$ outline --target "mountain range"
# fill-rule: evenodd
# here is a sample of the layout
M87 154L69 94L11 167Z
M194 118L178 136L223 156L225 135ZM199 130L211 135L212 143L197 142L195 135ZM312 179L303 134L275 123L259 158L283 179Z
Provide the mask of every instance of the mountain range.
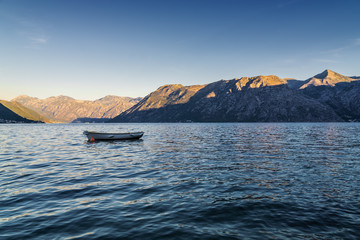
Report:
M45 99L41 99L24 95L22 95L13 99L11 102L17 102L34 111L35 111L49 120L44 122L61 122L65 123L72 122L94 121L99 122L113 118L140 101L142 98L136 98L113 96L107 96L94 101L84 100L79 100L66 96L60 95L62 96L50 97Z
M11 101L0 101L0 122L44 122L48 123L67 122L190 122L325 122L360 121L360 76L348 77L330 70L326 70L306 80L283 79L274 75L236 78L231 80L223 80L203 85L184 86L180 84L165 85L143 98L135 98L112 96L107 96L94 101L82 100L77 100L67 96L60 96L41 99L24 95L15 98Z
M327 122L360 121L360 84L359 77L347 77L330 70L326 70L304 81L288 79L282 79L273 75L267 76L243 77L239 79L223 80L203 85L185 86L178 84L162 86L144 98L140 102L113 119L109 122L177 122L181 121L210 122Z

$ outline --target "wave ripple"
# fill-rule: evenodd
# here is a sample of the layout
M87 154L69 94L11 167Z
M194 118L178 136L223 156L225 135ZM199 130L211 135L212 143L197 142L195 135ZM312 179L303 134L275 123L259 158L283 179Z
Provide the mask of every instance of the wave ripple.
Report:
M30 124L0 125L0 235L0 239L359 239L360 213L360 123L348 123L190 123L183 124L72 124L34 125ZM142 140L88 143L81 133L84 129L116 132L121 128L128 130L144 130L145 134Z

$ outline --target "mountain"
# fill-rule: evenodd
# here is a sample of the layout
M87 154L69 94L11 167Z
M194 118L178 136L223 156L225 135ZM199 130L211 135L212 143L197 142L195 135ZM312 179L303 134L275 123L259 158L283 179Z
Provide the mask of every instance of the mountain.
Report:
M308 88L306 87L326 86L330 86L334 87L337 83L346 82L348 83L356 80L358 80L353 78L344 76L340 74L333 71L327 69L323 72L319 74L318 74L311 78L305 81L303 85L299 88L301 89Z
M4 100L0 100L0 102L2 105L18 115L28 120L31 120L37 122L42 122L49 123L52 121L44 117L35 111L28 108L17 102L6 101Z
M356 77L346 77L340 74L327 70L320 74L313 77L312 79L322 79L324 83L327 82L327 84L320 85L306 86L307 83L300 87L301 92L306 95L326 105L331 107L343 120L348 121L360 121L360 78ZM325 72L331 72L325 77Z
M159 88L147 96L137 104L110 121L111 122L176 122L180 121L219 122L292 122L296 121L303 122L326 121L344 121L341 117L328 105L315 99L308 95L304 94L298 88L308 82L292 82L292 87L289 86L288 80L271 75L271 76L244 77L240 79L224 80L204 85L189 86L175 85L166 85ZM297 89L293 89L295 85L299 85Z
M37 118L37 117L36 113L33 117L32 112L33 111L30 111L23 106L19 104L13 104L10 102L4 100L0 100L0 123L39 123L43 121L37 120L33 120L23 117L24 115ZM18 114L16 113L20 113L22 116Z
M81 122L84 119L93 118L91 119L109 118L113 118L140 101L141 98L134 98L113 96L109 96L93 101L83 100L79 100L66 96L61 95L44 99L40 99L23 95L13 99L12 102L17 102L37 112L54 122L71 122L77 120Z

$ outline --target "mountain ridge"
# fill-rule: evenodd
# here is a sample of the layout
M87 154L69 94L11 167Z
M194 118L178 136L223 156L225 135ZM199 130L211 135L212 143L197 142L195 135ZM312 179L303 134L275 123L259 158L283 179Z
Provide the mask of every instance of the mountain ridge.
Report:
M140 102L113 119L109 122L167 122L190 121L220 121L251 122L288 121L292 122L297 121L346 121L356 119L356 115L349 117L344 117L342 112L338 108L334 108L328 102L316 97L307 90L320 87L333 88L337 88L337 85L343 83L350 84L356 80L342 75L327 69L321 73L305 81L301 81L292 79L282 79L274 75L236 78L231 80L223 80L203 85L183 86L178 84L161 86L155 91L143 98ZM315 79L325 80L321 85L317 85L309 80ZM357 99L355 95L353 99Z
M11 100L13 102L18 102L30 109L35 111L54 122L71 122L77 119L95 118L93 119L102 118L113 118L125 110L137 103L141 98L120 97L112 95L108 95L102 98L95 100L77 100L71 97L62 95L58 96L54 96L42 99L25 95L21 95Z
M349 82L356 81L350 77L347 77L340 74L331 70L327 69L326 70L319 74L318 74L311 78L310 78L304 82L306 83L300 88L303 89L312 86L324 86L322 85L329 86L335 86L335 84L342 82Z
M207 84L184 86L180 84L169 84L161 86L156 90L143 98L122 97L110 95L94 100L79 100L64 95L54 96L42 99L25 95L20 95L7 104L11 103L14 109L22 109L17 104L27 108L26 112L32 111L32 115L39 115L33 119L40 120L40 115L44 122L103 122L110 118L109 122L147 122L210 121L260 122L279 121L360 121L360 77L355 76L351 77L344 76L327 68L326 70L305 80L298 80L291 78L280 78L274 75L235 78L228 80L221 80Z

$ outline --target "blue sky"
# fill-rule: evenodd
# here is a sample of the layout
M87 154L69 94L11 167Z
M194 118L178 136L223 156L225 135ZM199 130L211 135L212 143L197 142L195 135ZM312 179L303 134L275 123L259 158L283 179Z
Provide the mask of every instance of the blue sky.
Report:
M304 80L326 69L330 69L348 76L360 75L360 1L356 0L323 1L319 0L179 0L129 0L125 1L95 0L0 0L0 99L9 100L22 94L43 98L62 94L76 98L93 100L108 95L129 96L133 97L144 96L155 90L161 85L179 83L185 85L205 84L222 79L231 79L245 76L268 75L273 74L283 78L288 77Z

